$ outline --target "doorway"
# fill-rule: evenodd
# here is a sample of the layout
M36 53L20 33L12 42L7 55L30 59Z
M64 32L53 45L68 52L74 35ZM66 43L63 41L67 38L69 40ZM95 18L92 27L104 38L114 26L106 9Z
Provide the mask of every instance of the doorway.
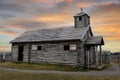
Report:
M88 66L90 58L89 60L89 58L90 46L86 46L85 49L84 59L85 63L84 61L85 66Z
M23 52L24 46L19 46L18 49L18 61L23 61Z

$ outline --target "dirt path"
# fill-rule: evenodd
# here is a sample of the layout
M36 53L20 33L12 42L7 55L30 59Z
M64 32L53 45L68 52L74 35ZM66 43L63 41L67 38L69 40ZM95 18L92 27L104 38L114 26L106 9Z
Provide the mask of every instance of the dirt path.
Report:
M70 72L60 71L56 71L50 70L52 71L48 70L22 70L16 69L6 68L0 67L0 70L9 71L15 71L19 72L32 73L45 73L58 74L62 74L75 75L83 75L96 76L120 76L120 67L117 65L112 65L112 66L102 71L95 71L81 72Z

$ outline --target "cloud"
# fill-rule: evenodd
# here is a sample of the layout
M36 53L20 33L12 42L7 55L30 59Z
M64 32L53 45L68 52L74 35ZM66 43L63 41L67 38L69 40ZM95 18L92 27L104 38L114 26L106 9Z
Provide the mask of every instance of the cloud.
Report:
M112 4L102 5L96 5L95 7L91 8L91 14L99 14L104 15L105 14L109 12L110 12L110 15L112 11L112 13L116 12L119 12L120 4L120 3L110 3ZM104 14L103 14L103 13L104 13Z
M21 11L25 8L24 7L14 4L0 4L0 10L8 10L17 11Z
M120 41L120 35L119 37L120 31L119 32L120 28L120 25L119 27L120 23L119 24L120 20L120 15L117 14L120 13L120 3L111 3L109 4L103 5L99 5L95 7L93 7L95 8L91 10L92 20L91 22L93 27L93 32L94 30L95 34L103 34L104 37L106 42L113 41Z
M70 6L74 1L75 0L58 0L55 2L56 4L55 8L56 7L60 9Z
M30 0L33 2L37 2L44 3L49 2L49 0Z
M0 51L1 51L5 52L10 51L10 46L0 46Z
M8 47L10 46L0 46L0 48L3 48Z
M84 6L85 10L84 11L90 14L91 18L91 24L92 28L95 33L96 36L96 34L101 35L103 35L105 39L105 41L108 45L108 42L116 41L116 42L120 40L119 36L120 32L120 26L119 28L120 22L120 14L119 16L120 10L120 0L79 0L0 0L0 34L3 35L12 36L13 38L27 30L30 30L37 29L45 27L43 28L66 26L73 25L74 20L73 17L81 7L83 8Z
M2 35L15 36L19 35L19 33L11 30L0 30L0 34Z
M15 3L15 1L14 0L10 0L13 2L8 2L8 0L3 1L5 0L1 0L0 5L0 12L1 10L6 11L4 10L8 11L12 11L16 12L16 11L20 12L25 10L26 9L25 5L19 3Z
M5 18L10 19L8 18L17 17L14 15L9 14L11 13L5 13L1 12L0 14L0 18L4 18L3 19Z
M50 22L48 23L54 22L52 23L59 22L65 22L70 21L72 17L70 16L72 15L66 14L62 13L64 14L60 13L57 13L59 14L52 14L38 17L38 19L36 16L35 20L45 22ZM70 19L70 20L69 21L69 19Z
M48 24L44 22L30 21L18 21L10 24L15 25L16 25L16 29L18 27L22 29L27 30L39 29L44 27L48 27Z
M17 21L9 22L6 24L4 22L4 25L0 26L0 34L2 34L12 36L16 36L24 32L25 31L29 30L33 30L43 28L48 28L49 27L47 23L34 21L30 20L32 21L28 20L30 21L24 20L15 20Z
M95 2L81 2L77 4L77 7L80 8L84 8L94 6L98 4Z
M120 32L119 29L120 31L120 27L119 26L115 26L109 25L106 27L106 25L100 25L100 26L96 28L94 27L93 29L94 33L98 34L99 35L103 35L105 39L105 41L109 42L110 41L120 41L120 34L119 36Z

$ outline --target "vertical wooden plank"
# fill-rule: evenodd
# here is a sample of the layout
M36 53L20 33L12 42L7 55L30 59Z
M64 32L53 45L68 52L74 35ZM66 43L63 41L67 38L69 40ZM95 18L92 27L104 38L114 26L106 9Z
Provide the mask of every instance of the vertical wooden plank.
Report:
M98 46L96 46L95 57L96 55L96 65L98 65Z
M87 65L89 70L89 59L90 55L89 54L89 50L87 52L88 58L87 62L88 60L87 64L88 63Z
M102 50L101 45L99 46L100 50L100 65L102 65Z
M13 58L13 42L11 45L11 54L10 52L11 56L11 61L14 61L12 60Z
M31 45L32 44L28 43L29 47L28 45L28 63L32 62L31 61Z

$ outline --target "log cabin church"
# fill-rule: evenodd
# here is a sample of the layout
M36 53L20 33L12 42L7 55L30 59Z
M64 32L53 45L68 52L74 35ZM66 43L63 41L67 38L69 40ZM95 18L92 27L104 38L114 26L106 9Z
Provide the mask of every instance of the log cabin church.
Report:
M81 12L77 13L74 17L74 26L70 26L59 28L46 29L42 29L30 31L25 32L21 35L19 36L15 39L10 42L12 45L11 54L12 52L12 61L17 62L28 62L43 63L58 64L71 65L75 66L86 67L94 65L99 66L97 65L102 65L102 47L100 46L104 45L104 41L102 36L94 36L90 25L90 16L81 10Z

